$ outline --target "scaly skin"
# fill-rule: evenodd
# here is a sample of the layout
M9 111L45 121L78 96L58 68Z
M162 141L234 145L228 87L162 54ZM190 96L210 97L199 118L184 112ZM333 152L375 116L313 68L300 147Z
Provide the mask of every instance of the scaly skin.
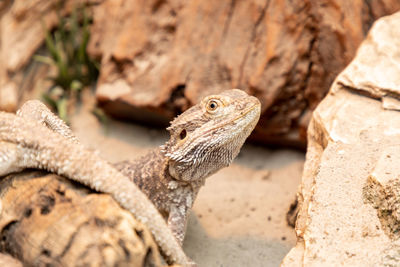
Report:
M26 168L35 168L42 169L59 174L88 186L95 190L109 194L123 207L132 212L137 219L146 225L153 234L162 252L166 256L168 261L188 266L196 266L186 256L181 247L162 217L154 206L144 194L129 179L114 168L106 161L76 142L44 126L40 122L8 113L0 112L0 177Z
M185 236L188 214L198 193L206 178L220 169L229 165L237 155L244 142L257 123L260 115L260 103L257 98L248 95L240 90L235 89L226 91L220 94L206 97L198 104L187 110L173 121L168 129L170 133L170 140L162 147L150 152L138 160L121 162L113 165L133 181L149 198L155 205L167 221L169 226L181 244Z
M235 89L217 95L209 96L176 118L168 129L171 135L170 140L162 147L150 152L139 160L119 163L115 165L120 171L134 181L156 206L166 219L170 228L181 245L183 242L188 214L200 188L205 182L206 178L220 169L229 165L237 155L245 140L254 128L260 116L260 101L242 91ZM121 205L131 211L140 220L149 226L160 246L163 253L170 256L171 260L187 265L192 263L185 256L181 249L177 249L174 241L165 230L154 207L148 208L149 204L142 194L138 193L136 187L129 187L126 183L127 179L113 169L102 159L82 147L69 128L39 101L28 101L17 114L28 121L37 120L36 124L43 124L53 131L43 131L56 135L58 139L42 136L32 139L32 133L22 132L27 128L21 127L22 121L0 127L0 139L3 143L0 152L0 173L7 173L29 167L46 169L63 175L88 185L97 190L112 194ZM62 147L68 147L68 155L64 153ZM13 114L11 118L3 120L10 122L15 119ZM151 216L155 216L155 222L150 221ZM57 140L54 142L46 142L42 140ZM49 152L52 156L54 163L49 158ZM91 159L88 166L86 158ZM7 139L8 135L15 138Z

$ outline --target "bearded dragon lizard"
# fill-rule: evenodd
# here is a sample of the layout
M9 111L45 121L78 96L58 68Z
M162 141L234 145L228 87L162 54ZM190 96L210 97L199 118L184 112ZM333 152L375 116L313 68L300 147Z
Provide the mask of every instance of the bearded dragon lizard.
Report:
M176 118L168 129L171 135L170 139L163 147L150 152L139 160L119 163L115 165L122 173L130 177L157 207L167 220L168 225L181 245L184 237L188 213L199 190L207 177L231 163L238 153L245 140L254 128L260 116L260 101L240 90L235 89L223 92L219 95L208 96L199 103ZM55 172L85 184L101 192L109 193L124 207L131 211L135 216L149 227L156 239L162 251L171 261L188 265L193 264L185 255L175 239L171 237L171 233L160 220L160 216L146 198L132 183L127 184L128 179L109 166L109 164L94 154L83 148L68 127L49 111L44 105L37 101L28 101L18 113L19 117L6 113L0 113L0 176L27 167L40 168ZM41 123L46 125L50 130L42 130ZM60 147L68 147L67 154ZM52 142L46 142L42 140L52 140Z
M31 120L32 114L21 112L17 115L0 111L0 177L10 173L20 171L26 168L37 168L53 172L86 185L97 191L110 194L121 206L133 213L135 217L149 228L167 261L185 266L196 266L184 253L181 246L168 227L163 218L147 197L142 193L138 187L127 178L94 152L86 149L70 135L69 129L58 122L52 122L55 116L36 116L42 121ZM36 111L43 112L44 108L40 108L44 105L39 102L30 102L39 108L30 111L34 113Z
M258 99L238 89L225 91L218 95L212 95L205 98L198 104L189 109L172 121L168 129L170 133L170 140L163 146L150 152L138 160L121 162L113 165L128 177L147 195L167 221L168 225L178 240L182 245L186 229L188 214L198 193L201 186L205 184L205 179L220 169L229 165L238 154L245 140L250 134L259 120L260 112L260 103Z

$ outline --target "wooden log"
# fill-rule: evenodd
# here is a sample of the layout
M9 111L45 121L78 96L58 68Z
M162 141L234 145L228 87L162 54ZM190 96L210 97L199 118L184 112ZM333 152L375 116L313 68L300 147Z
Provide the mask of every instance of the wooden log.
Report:
M160 266L160 255L156 244L147 228L136 220L129 212L121 208L109 195L97 193L79 184L57 175L39 171L28 170L24 172L3 177L0 183L0 198L2 206L0 221L1 238L0 243L0 251L12 255L25 265L32 266Z

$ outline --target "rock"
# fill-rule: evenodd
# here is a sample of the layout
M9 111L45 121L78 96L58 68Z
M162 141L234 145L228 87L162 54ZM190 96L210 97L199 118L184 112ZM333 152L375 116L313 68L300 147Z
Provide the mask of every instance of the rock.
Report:
M80 4L94 5L102 0L69 0L65 1L53 0L33 0L28 3L23 0L3 0L0 4L0 104L0 110L15 111L18 105L17 96L22 95L23 91L33 89L30 87L26 88L26 83L34 85L36 81L31 79L35 71L26 66L32 61L32 57L43 43L45 36L45 31L42 25L45 25L47 29L51 29L57 25L59 21L57 14L58 9L63 17L72 11L72 9ZM47 78L47 76L42 76L35 79L40 80Z
M368 201L373 207L377 209L379 218L383 229L388 236L395 239L399 237L400 223L400 180L399 173L400 175L399 164L400 156L398 152L400 148L400 145L396 144L384 149L373 171L369 176L367 185L364 192Z
M57 23L56 8L58 0L45 1L47 0L38 0L30 1L29 4L22 0L11 1L7 0L1 2L0 9L0 102L0 110L9 111L14 111L18 108L19 82L20 78L19 71L30 61L32 56L43 42L45 33L42 22L50 28Z
M17 87L16 87L15 83L11 82L10 82L3 84L3 85L0 89L0 110L4 111L11 112L15 111L18 103Z
M106 0L94 9L94 23L88 51L94 56L102 59L97 91L97 99L109 113L122 118L129 118L149 123L165 125L168 121L206 95L230 88L241 88L258 97L262 103L262 117L252 137L259 142L304 145L306 140L306 128L312 111L327 92L336 75L348 64L373 21L383 15L392 13L400 9L400 2L396 0L350 1L339 0L319 1L281 1L277 0L225 1L176 0L158 1Z
M2 178L0 185L1 213L0 217L1 251L8 253L22 262L24 266L161 266L158 249L148 229L137 221L129 212L121 208L109 195L96 193L81 185L56 175L38 171L27 171Z
M15 267L23 267L22 263L17 260L9 255L7 254L0 253L0 266Z
M298 240L296 245L284 259L281 266L398 266L400 262L400 204L400 171L398 164L400 157L400 115L397 102L400 97L400 37L400 12L391 16L383 18L376 22L358 50L356 57L344 71L337 77L328 94L313 113L308 132L308 144L306 160L301 186L298 197L300 207L295 229Z

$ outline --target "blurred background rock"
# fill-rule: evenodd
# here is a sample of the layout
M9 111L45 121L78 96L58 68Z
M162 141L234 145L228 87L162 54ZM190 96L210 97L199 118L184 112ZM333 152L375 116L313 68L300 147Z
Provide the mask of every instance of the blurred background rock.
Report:
M0 2L0 109L11 111L16 109L25 99L37 96L55 85L48 77L61 75L57 64L44 64L34 59L33 55L53 56L45 35L49 35L57 43L54 33L61 23L67 32L73 30L68 22L64 24L63 19L71 17L77 7L84 9L88 17L90 40L84 55L98 63L99 77L94 75L84 84L70 84L70 87L96 85L96 97L102 109L114 117L133 120L159 126L166 126L168 121L206 95L230 88L240 88L258 97L262 103L262 117L252 136L253 140L266 144L295 146L305 148L306 130L311 113L327 92L335 77L352 59L358 46L375 20L382 16L391 14L400 9L400 0L349 1L339 0L317 1L296 1L262 0L240 1L159 0L145 1L111 0L63 1L54 0L9 1ZM85 31L84 18L77 16L81 31L73 33L78 35ZM50 98L59 100L65 96L56 91ZM62 110L67 109L68 103L58 103ZM77 68L76 64L69 62L66 68ZM75 45L80 46L83 42L79 41ZM82 71L89 71L86 65Z

